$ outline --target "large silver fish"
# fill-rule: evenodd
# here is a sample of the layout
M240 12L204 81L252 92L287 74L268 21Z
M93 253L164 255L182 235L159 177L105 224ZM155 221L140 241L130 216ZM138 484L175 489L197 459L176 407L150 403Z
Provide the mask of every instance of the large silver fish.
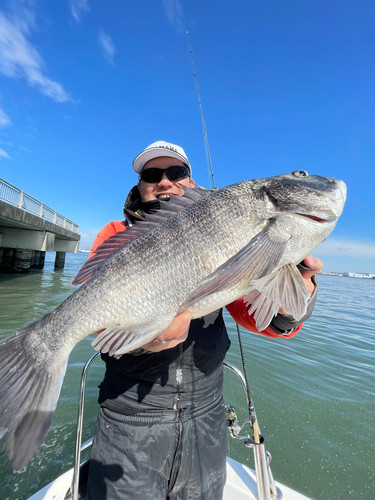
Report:
M94 332L105 329L92 344L97 349L118 356L145 344L167 328L176 315L185 310L191 311L194 318L207 314L243 296L254 305L258 329L263 330L281 305L298 319L305 314L309 295L296 265L314 250L333 230L342 211L346 197L346 184L329 177L313 176L304 171L269 178L250 180L212 191L197 187L193 191L186 188L184 197L172 197L169 202L162 202L161 210L112 237L99 248L96 255L84 265L74 282L83 284L53 312L19 330L0 343L0 426L3 434L8 430L5 447L15 469L22 468L28 462L45 438L57 403L70 352L79 341Z

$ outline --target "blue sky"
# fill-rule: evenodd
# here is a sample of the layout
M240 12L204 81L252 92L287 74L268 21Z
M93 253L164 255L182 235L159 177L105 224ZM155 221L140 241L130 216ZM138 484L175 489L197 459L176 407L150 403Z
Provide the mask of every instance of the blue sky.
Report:
M127 193L137 180L130 162L144 147L157 140L166 140L183 146L193 167L194 180L205 187L211 187L201 121L186 33L188 29L195 62L216 182L219 187L252 178L275 175L299 169L344 180L348 187L348 201L334 233L313 253L322 258L328 271L375 272L375 168L375 68L375 3L371 0L324 0L320 1L278 0L253 1L141 0L134 2L106 0L14 1L0 3L0 177L79 224L82 236L81 248L89 247L99 229L109 221L122 219L122 208Z

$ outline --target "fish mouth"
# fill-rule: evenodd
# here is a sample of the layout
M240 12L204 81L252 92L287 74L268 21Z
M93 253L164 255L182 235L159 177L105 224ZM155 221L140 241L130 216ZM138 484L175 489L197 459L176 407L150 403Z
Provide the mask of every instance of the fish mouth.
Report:
M321 213L322 212L308 213L303 211L299 211L294 213L295 215L310 219L311 220L320 224L335 221L337 220L337 217L333 212L329 211Z

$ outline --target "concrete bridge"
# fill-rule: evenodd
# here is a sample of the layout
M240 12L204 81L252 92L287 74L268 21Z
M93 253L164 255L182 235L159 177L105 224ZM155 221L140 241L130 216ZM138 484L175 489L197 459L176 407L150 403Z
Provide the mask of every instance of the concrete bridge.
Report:
M43 269L46 251L56 251L55 267L64 267L66 252L78 253L80 239L79 226L19 189L0 178L0 272L26 272L31 268Z

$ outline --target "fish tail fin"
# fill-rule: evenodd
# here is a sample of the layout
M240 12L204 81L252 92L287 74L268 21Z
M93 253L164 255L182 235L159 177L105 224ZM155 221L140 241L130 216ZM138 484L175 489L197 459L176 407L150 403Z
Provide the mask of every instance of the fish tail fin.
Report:
M56 359L51 360L51 354L45 350L44 354L42 344L37 356L37 341L34 334L40 322L35 322L18 331L0 343L0 437L7 433L4 445L14 470L18 470L26 465L43 442L48 432L57 403L66 368L66 361L59 364Z

